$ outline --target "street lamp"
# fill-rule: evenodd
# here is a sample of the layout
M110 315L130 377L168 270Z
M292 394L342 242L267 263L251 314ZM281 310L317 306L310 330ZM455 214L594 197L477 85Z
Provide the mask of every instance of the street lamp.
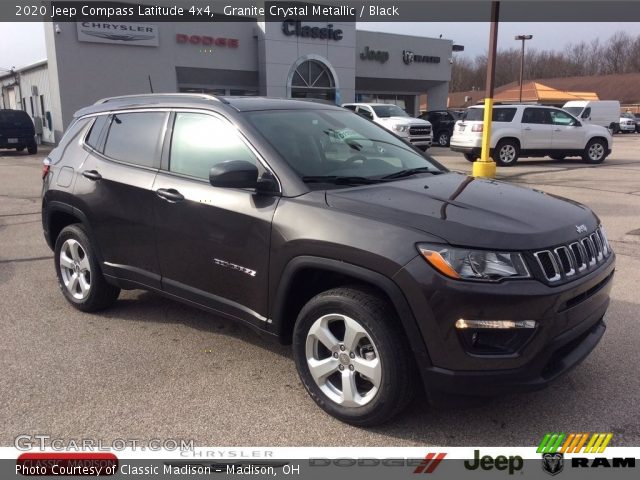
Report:
M518 40L522 41L522 49L521 54L520 71L519 94L519 98L520 104L522 101L523 80L524 70L524 64L525 42L527 40L531 40L533 37L533 35L517 35L514 40Z

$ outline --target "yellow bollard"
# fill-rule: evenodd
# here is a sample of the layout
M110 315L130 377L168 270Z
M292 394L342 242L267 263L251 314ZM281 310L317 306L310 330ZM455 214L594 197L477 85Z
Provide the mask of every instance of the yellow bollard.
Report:
M477 177L495 178L496 174L496 164L490 157L491 119L492 121L493 99L491 98L485 98L484 109L483 130L482 143L481 158L473 162L472 171L472 176Z

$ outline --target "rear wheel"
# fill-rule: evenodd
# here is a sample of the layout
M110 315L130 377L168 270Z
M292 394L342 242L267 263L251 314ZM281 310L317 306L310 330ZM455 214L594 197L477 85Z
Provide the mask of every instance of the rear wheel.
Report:
M78 224L65 227L58 236L55 246L55 265L60 289L67 300L76 308L82 311L91 312L104 309L112 305L116 300L120 292L120 289L107 283L102 274L99 263L95 255L95 251L83 227Z
M37 144L33 143L27 147L27 150L29 154L36 154L37 152Z
M607 153L607 145L605 141L601 139L591 139L588 143L585 149L582 157L584 162L592 164L597 164L603 162L606 157Z
M293 340L293 353L300 377L309 394L320 407L331 415L347 423L362 426L370 426L386 422L403 409L413 397L413 363L407 339L399 327L399 320L389 304L372 291L358 287L346 288L331 289L314 297L301 310L294 329Z
M519 156L519 146L516 141L510 139L506 139L500 141L497 145L492 155L498 165L505 166L510 166L514 165L517 161Z
M477 158L477 156L472 154L469 154L465 153L464 155L465 159L469 161L470 162L474 162Z

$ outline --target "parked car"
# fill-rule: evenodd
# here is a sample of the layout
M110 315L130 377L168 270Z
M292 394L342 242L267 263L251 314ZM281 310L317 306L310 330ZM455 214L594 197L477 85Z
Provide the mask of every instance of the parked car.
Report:
M634 116L636 123L636 132L639 133L640 133L640 113L635 113Z
M599 100L595 101L568 101L562 108L582 122L605 127L609 129L612 133L619 133L619 128L620 106L620 101Z
M361 103L348 103L341 106L353 111L371 120L396 134L412 144L425 150L429 148L433 142L433 136L432 125L427 121L411 117L401 108L394 104L374 103L369 104Z
M564 110L558 108L532 105L496 105L493 110L493 117L490 142L490 154L497 164L504 166L513 166L520 157L540 157L549 156L553 159L558 160L574 156L582 157L584 162L594 164L601 163L611 153L612 137L609 129L596 125L584 124ZM464 118L456 123L451 142L451 150L464 153L466 159L473 162L480 156L483 128L484 106L473 106L468 109Z
M627 113L620 114L619 127L619 131L623 133L635 133L637 130L637 120L635 116L631 113Z
M378 125L338 107L293 100L180 94L109 98L79 111L57 147L44 162L42 220L45 239L54 253L54 267L62 295L74 308L91 313L112 306L122 289L147 289L239 322L291 347L302 383L316 403L329 414L355 425L374 425L390 419L409 403L421 378L431 401L444 394L493 395L544 386L582 361L601 339L616 260L597 216L584 205L511 184L454 173Z
M37 144L35 136L35 130L33 122L27 113L21 110L0 109L0 148L7 149L15 149L22 152L26 148L29 154L33 154L37 153Z
M429 121L431 123L433 132L433 137L436 144L442 147L446 147L449 146L450 139L453 133L455 123L458 119L453 113L447 110L436 110L423 113L418 118Z

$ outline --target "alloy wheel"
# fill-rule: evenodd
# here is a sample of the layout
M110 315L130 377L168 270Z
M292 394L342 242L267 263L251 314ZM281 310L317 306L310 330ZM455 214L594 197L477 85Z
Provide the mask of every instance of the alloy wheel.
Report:
M602 144L598 143L593 143L589 148L588 154L591 161L598 161L601 159L604 154L604 148Z
M59 261L61 277L65 287L72 296L77 300L83 300L89 295L91 287L91 269L89 259L85 249L76 239L69 239L64 242L60 251Z
M377 349L369 334L360 323L344 314L328 314L317 319L312 325L307 334L305 349L307 363L311 376L324 394L335 403L347 407L361 407L371 402L379 390L382 379L382 366Z
M502 163L507 164L511 163L515 160L516 156L516 150L513 145L507 144L500 149L499 156Z

